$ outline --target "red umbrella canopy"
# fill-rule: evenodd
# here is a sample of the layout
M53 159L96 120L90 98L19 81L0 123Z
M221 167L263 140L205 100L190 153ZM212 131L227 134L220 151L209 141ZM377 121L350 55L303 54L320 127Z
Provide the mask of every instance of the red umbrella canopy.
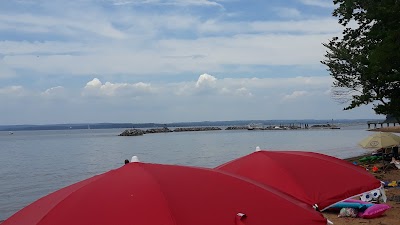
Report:
M321 214L311 209L303 203L272 188L257 184L217 170L171 165L152 164L136 162L127 164L119 168L71 185L42 198L21 210L2 223L2 225L111 225L206 225L263 225L267 224L284 225L325 225L327 221Z
M256 152L226 163L215 169L228 172L248 178L255 181L275 188L319 209L324 210L333 204L343 200L381 187L381 182L363 168L354 165L346 161L326 155L312 152L294 151L256 151Z

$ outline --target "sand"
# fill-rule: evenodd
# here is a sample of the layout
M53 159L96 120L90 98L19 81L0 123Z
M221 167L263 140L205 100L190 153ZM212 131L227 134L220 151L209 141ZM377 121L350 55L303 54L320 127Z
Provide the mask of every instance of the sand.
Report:
M400 133L400 126L394 126L392 127L387 127L377 128L371 129L368 131L378 131L387 132Z
M338 218L338 212L323 212L324 216L334 223L334 225L358 225L362 224L375 225L395 225L400 224L400 187L390 187L385 189L388 200L386 203L392 207L384 213L381 217L371 219L353 218L344 218L342 217ZM375 173L371 173L381 181L394 181L392 180L400 181L400 170L393 166L391 166L384 172L379 170ZM375 165L379 168L383 165L380 163L371 163L363 165L371 171L373 166ZM357 159L355 158L351 159L348 161L353 161Z

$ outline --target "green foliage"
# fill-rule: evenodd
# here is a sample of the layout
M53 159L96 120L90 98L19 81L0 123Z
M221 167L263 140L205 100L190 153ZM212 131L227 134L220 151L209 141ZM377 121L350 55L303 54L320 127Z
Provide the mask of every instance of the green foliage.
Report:
M333 88L334 92L334 97L344 102L347 100L351 103L344 110L352 109L359 106L373 103L375 112L379 114L387 115L392 114L400 123L400 0L333 0L337 7L333 12L333 16L337 17L344 29L341 37L334 37L327 43L323 45L328 49L322 62L327 66L331 76L334 78Z

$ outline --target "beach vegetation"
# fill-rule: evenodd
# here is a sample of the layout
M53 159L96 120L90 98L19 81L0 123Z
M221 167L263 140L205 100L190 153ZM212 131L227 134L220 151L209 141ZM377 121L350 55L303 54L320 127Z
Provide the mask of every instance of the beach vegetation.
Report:
M333 16L337 17L339 22L343 27L342 36L334 37L328 42L323 44L327 49L324 60L321 62L328 67L330 74L334 79L332 90L332 97L339 102L347 105L343 110L349 110L364 105L372 104L374 111L378 114L387 115L391 115L400 123L400 0L333 0L336 7L333 12Z

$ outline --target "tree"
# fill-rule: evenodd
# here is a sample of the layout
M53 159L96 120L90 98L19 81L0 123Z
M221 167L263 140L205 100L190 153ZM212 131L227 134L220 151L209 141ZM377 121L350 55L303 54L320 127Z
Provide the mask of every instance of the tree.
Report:
M331 76L334 78L333 87L333 97L342 102L351 102L344 110L347 110L372 103L374 111L378 114L391 115L395 117L398 122L400 122L400 0L333 0L337 7L333 12L333 16L337 17L339 22L344 28L342 37L333 37L327 44L323 44L327 49L324 60L320 61L327 66Z

